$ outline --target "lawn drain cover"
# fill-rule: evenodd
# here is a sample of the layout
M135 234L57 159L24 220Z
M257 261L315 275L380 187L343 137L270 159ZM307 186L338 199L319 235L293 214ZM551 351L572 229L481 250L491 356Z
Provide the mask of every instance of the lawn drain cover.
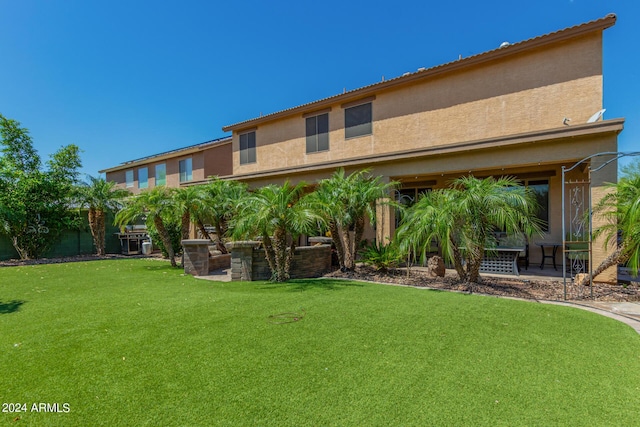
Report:
M275 314L268 316L267 321L273 324L284 324L297 322L301 320L305 317L306 313L305 309L301 309L301 312L286 312Z

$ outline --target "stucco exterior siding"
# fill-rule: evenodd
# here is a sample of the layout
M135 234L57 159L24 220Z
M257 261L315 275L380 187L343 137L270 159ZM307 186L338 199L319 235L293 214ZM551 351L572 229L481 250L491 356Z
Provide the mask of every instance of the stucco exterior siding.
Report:
M203 160L204 162L203 179L206 179L212 176L228 176L233 174L233 166L231 161L232 147L231 143L225 143L210 149L204 150L203 153L204 156Z
M126 170L134 170L134 186L128 188L132 193L136 194L140 192L138 177L138 169L148 167L148 189L154 188L157 184L155 173L155 165L166 164L166 187L176 188L183 184L191 182L202 181L211 176L227 176L232 174L231 153L231 143L221 143L199 150L192 150L186 153L175 153L170 156L158 156L159 160L151 156L147 161L136 162L106 171L106 179L117 183L119 188L126 188ZM179 168L179 162L190 157L192 162L192 180L180 183Z
M376 94L372 102L373 130L371 135L344 140L344 110L339 103L331 105L329 113L329 151L314 153L306 153L304 117L300 114L261 124L255 129L257 162L240 165L238 133L234 133L233 144L234 175L264 170L277 169L419 148L440 146L475 140L560 127L565 117L571 118L572 123L584 123L593 113L602 108L601 32L549 47L516 55L506 61L491 63L385 90Z

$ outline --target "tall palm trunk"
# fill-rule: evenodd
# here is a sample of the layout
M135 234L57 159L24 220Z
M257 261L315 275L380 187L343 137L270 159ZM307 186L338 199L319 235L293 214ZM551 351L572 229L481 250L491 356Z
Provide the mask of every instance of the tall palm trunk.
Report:
M352 249L353 251L352 257L354 261L354 265L357 255L364 232L365 222L365 216L361 216L357 218L355 225L355 229L353 247Z
M478 283L480 275L480 268L482 260L484 249L481 247L476 246L472 246L469 250L467 257L467 282L471 284Z
M156 215L154 218L154 224L156 228L166 250L172 267L177 267L175 259L175 253L172 244L170 236L160 216Z
M622 244L612 253L593 271L592 275L588 274L581 276L581 279L577 281L577 285L584 285L589 283L591 279L596 277L607 269L609 268L625 262L630 258L625 252L625 248L624 244Z
M196 224L197 224L198 229L200 232L203 238L206 239L211 240L211 237L207 231L201 219L198 219Z
M331 221L328 226L332 239L334 246L335 246L339 264L340 270L345 269L344 260L344 249L340 235L338 227L335 221Z
M182 214L181 221L181 236L182 240L186 240L190 238L191 219L191 215L188 209ZM181 257L181 263L184 267L184 259L185 255L183 249Z
M98 240L97 232L96 209L95 207L90 206L88 210L88 223L93 240L96 250L97 254L100 255L99 241Z
M283 282L289 280L289 273L286 268L287 264L286 232L281 229L276 229L274 233L273 242L273 246L275 258L275 282Z
M290 244L288 249L287 249L285 261L285 268L287 279L290 278L290 273L295 250L296 246L295 242L292 240L291 244Z
M105 254L105 218L105 211L98 209L96 209L95 216L95 227L96 225L95 235L97 254L101 256Z
M96 252L98 256L103 256L105 253L105 215L104 211L94 207L90 207L88 211L88 217L89 225L93 240L96 248Z
M183 240L185 240L189 239L190 235L191 216L189 211L187 210L182 214L181 221L181 236Z
M344 264L344 268L348 270L353 270L355 267L354 252L352 248L353 247L352 238L352 232L349 231L348 227L340 227L340 237L342 240L342 244L344 251L344 258L343 260Z
M453 255L454 267L458 275L461 280L466 281L467 279L467 273L465 270L463 263L463 258L461 253L456 243L452 241Z
M224 244L223 237L226 233L228 228L226 221L222 220L220 221L216 221L215 225L216 229L216 245L219 251L225 254L229 252Z
M263 237L263 244L265 251L265 256L270 269L275 277L276 268L274 252L273 244L271 239L268 235L264 234Z

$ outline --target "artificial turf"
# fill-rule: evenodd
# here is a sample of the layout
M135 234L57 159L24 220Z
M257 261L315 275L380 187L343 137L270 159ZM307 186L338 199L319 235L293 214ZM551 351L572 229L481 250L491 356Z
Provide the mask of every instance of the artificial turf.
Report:
M248 282L221 283L195 279L161 261L137 259L0 268L0 402L27 405L27 412L0 412L0 421L10 425L119 426L224 425L296 426L555 425L640 425L640 336L623 323L578 309L487 297L337 280L295 280L288 283ZM61 412L35 412L34 402L42 408Z

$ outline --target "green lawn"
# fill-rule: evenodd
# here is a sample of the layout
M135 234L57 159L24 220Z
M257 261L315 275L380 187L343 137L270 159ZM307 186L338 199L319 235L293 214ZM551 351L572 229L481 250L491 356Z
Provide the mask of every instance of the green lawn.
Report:
M285 426L570 425L640 425L640 336L623 323L578 309L486 297L334 280L300 280L286 284L209 282L184 276L161 261L132 259L0 269L0 399L3 403L27 403L28 413L0 413L0 425L108 426L235 425ZM32 413L32 403L58 403L61 413ZM286 312L295 312L300 319L269 317Z

